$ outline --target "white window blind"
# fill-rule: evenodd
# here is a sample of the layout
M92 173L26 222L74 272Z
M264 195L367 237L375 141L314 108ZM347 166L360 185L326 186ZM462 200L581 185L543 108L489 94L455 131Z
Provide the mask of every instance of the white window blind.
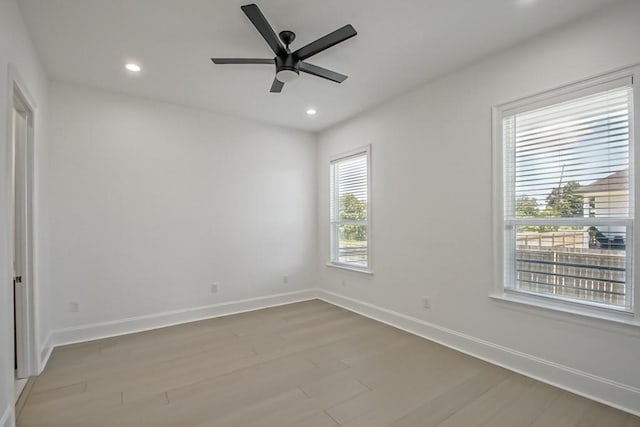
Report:
M369 166L368 147L331 160L330 212L331 232L331 262L348 266L365 269L369 267L369 241L368 237L369 225Z
M632 132L633 90L630 78L571 96L564 95L563 100L502 113L502 125L504 191L505 257L505 289L631 311L631 256L633 217L632 194Z

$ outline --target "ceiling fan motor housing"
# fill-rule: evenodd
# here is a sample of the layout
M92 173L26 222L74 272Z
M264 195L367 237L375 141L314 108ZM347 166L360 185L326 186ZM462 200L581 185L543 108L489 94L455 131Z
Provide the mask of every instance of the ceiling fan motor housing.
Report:
M291 82L297 78L299 74L299 60L291 54L284 56L275 56L276 74L276 78L282 82L285 83Z

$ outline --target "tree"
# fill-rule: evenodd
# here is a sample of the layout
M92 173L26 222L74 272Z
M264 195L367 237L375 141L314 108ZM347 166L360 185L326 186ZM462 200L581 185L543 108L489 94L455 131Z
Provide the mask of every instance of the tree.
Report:
M535 198L524 195L517 198L516 203L516 217L537 217L539 213L537 202Z
M517 198L516 201L516 216L520 218L536 218L542 216L543 212L540 211L538 207L537 201L535 198L524 195ZM520 231L528 231L539 232L550 231L547 226L521 226Z
M367 206L366 202L359 200L355 195L348 193L340 198L339 214L341 220L364 221L367 219ZM366 226L360 225L351 224L347 225L343 225L341 232L342 238L347 240L366 241Z
M580 187L579 181L571 181L562 186L554 189L547 195L545 209L539 210L536 199L525 195L521 196L516 199L516 213L517 217L533 218L583 217L584 213L583 202L584 204L583 196L577 193ZM559 226L552 225L539 225L535 226L526 226L522 227L522 231L550 232L559 230Z
M550 216L557 217L581 217L584 215L583 200L583 196L577 193L580 187L579 181L570 181L561 187L553 189L546 199L546 206L545 210Z
M342 196L340 200L340 218L344 220L353 220L357 221L366 220L366 209L367 207L366 202L360 200L354 195L350 193Z

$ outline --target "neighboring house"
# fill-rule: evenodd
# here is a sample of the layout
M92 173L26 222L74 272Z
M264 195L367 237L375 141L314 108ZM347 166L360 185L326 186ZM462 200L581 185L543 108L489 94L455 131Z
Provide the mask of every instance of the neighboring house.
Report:
M611 174L603 178L599 179L588 185L582 187L576 191L584 197L584 207L585 217L618 216L627 216L629 213L628 209L629 189L629 177L628 168Z
M625 217L629 215L629 173L628 169L624 169L611 174L579 189L577 193L582 195L584 199L584 217ZM601 230L593 230L590 234L591 238L590 247L624 248L624 242L626 239L626 228L621 226L610 226L608 227L599 227ZM596 238L595 233L605 234L610 243L606 243L602 244L601 239L597 240L598 244L595 243Z

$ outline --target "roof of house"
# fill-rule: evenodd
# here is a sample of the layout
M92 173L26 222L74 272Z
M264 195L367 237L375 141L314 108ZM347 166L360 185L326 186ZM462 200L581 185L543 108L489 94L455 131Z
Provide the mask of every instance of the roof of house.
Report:
M629 186L629 176L628 169L624 169L611 174L603 178L599 179L588 185L582 187L576 192L581 193L598 193L616 191L627 190Z

